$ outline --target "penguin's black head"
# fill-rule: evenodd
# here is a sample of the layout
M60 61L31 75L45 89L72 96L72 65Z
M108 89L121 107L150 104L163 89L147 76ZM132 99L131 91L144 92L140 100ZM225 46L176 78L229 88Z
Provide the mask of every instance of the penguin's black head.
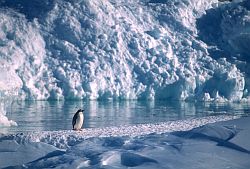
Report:
M79 110L75 113L84 112L84 110L82 109L77 109Z

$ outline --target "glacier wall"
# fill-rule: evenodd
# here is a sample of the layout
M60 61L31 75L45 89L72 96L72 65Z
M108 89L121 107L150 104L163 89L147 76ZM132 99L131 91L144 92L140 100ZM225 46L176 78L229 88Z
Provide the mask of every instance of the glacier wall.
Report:
M222 101L233 101L250 100L249 60L250 22L250 1L219 2L215 0L150 0L119 0L115 1L109 0L82 0L72 1L50 0L38 1L19 0L5 1L1 0L0 5L0 62L4 73L0 76L0 91L18 89L18 98L42 100L53 99L162 99L185 100Z

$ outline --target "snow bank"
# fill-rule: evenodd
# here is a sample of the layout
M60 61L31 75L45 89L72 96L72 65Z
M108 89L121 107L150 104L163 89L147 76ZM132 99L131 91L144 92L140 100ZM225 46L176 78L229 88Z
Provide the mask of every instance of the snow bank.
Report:
M41 132L12 135L2 135L0 138L0 167L27 168L49 168L53 167L62 168L126 168L130 167L141 168L216 168L221 169L225 168L248 169L250 164L249 162L250 150L249 140L250 136L249 117L228 121L224 121L235 118L228 116L216 116L197 119L157 124L150 124L134 126L120 126L119 128L85 129L79 132L73 131L61 131ZM225 122L213 123L222 120Z
M124 125L124 126L113 127L97 128L91 128L83 129L82 131L78 132L66 130L64 131L46 131L32 132L28 134L23 136L23 132L21 135L17 134L17 138L25 141L38 142L43 142L48 143L55 146L59 148L66 148L76 144L80 141L90 138L97 137L119 137L128 136L133 137L155 133L161 134L162 133L177 131L187 131L197 127L202 126L209 123L214 123L219 121L223 121L232 120L238 117L234 116L220 115L222 116L213 116L193 119L183 120L164 122L156 124L141 124L132 126L128 126Z
M15 121L9 120L6 116L6 108L10 106L13 100L18 99L22 99L22 93L24 93L31 99L41 99L45 97L41 94L37 95L36 93L40 93L43 89L38 86L43 86L41 78L42 71L44 66L43 61L44 56L45 58L45 44L40 34L38 29L36 27L35 23L28 23L26 19L23 15L17 13L9 9L2 9L1 7L0 14L0 80L0 126L6 126L17 125Z
M214 57L214 53L210 52L211 45L222 50L227 51L239 61L249 53L246 45L249 40L248 24L249 12L248 1L242 2L224 3L213 1L200 0L148 1L132 1L128 0L112 1L61 1L57 0L41 2L37 0L30 2L15 0L13 1L2 1L0 11L0 51L1 61L9 68L13 75L13 81L19 85L19 96L23 99L161 99L220 101L237 101L249 99L249 73L241 64L237 64L229 59L223 59L226 55L220 54L219 59ZM221 48L223 42L213 43L217 38L208 33L209 24L215 21L210 17L209 12L214 16L223 17L213 32L222 32L221 39L228 42L227 49Z

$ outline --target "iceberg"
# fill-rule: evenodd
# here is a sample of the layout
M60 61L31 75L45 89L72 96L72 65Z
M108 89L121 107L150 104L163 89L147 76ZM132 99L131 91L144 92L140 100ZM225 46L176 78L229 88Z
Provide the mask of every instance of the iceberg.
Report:
M7 119L6 112L7 107L9 107L14 99L17 97L18 93L18 89L21 87L22 83L22 82L18 76L10 68L6 67L4 67L5 65L3 62L2 65L0 67L0 127L3 126L8 126L17 125L17 123L15 121Z
M249 41L249 1L220 2L216 0L209 1L203 0L176 0L170 1L140 0L132 1L128 0L110 1L61 1L57 0L41 2L37 0L31 2L27 0L0 1L0 51L1 61L12 74L12 82L18 84L19 99L38 100L61 99L155 99L214 101L249 101L249 54L247 45ZM8 83L0 83L4 85L8 87Z

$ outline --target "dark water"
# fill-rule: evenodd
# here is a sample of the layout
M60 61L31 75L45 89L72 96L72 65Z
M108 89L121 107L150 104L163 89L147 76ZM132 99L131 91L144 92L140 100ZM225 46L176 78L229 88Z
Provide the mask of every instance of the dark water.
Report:
M0 128L1 132L0 133L13 133L30 131L59 130L68 130L72 128L71 121L74 114L78 108L83 108L85 112L84 128L88 128L105 127L112 126L127 125L145 123L154 123L173 120L177 120L190 118L224 114L245 115L250 115L250 104L218 103L217 104L211 103L196 103L178 102L156 101L49 101L14 101L7 109L7 117L11 120L17 122L18 126L4 127Z

